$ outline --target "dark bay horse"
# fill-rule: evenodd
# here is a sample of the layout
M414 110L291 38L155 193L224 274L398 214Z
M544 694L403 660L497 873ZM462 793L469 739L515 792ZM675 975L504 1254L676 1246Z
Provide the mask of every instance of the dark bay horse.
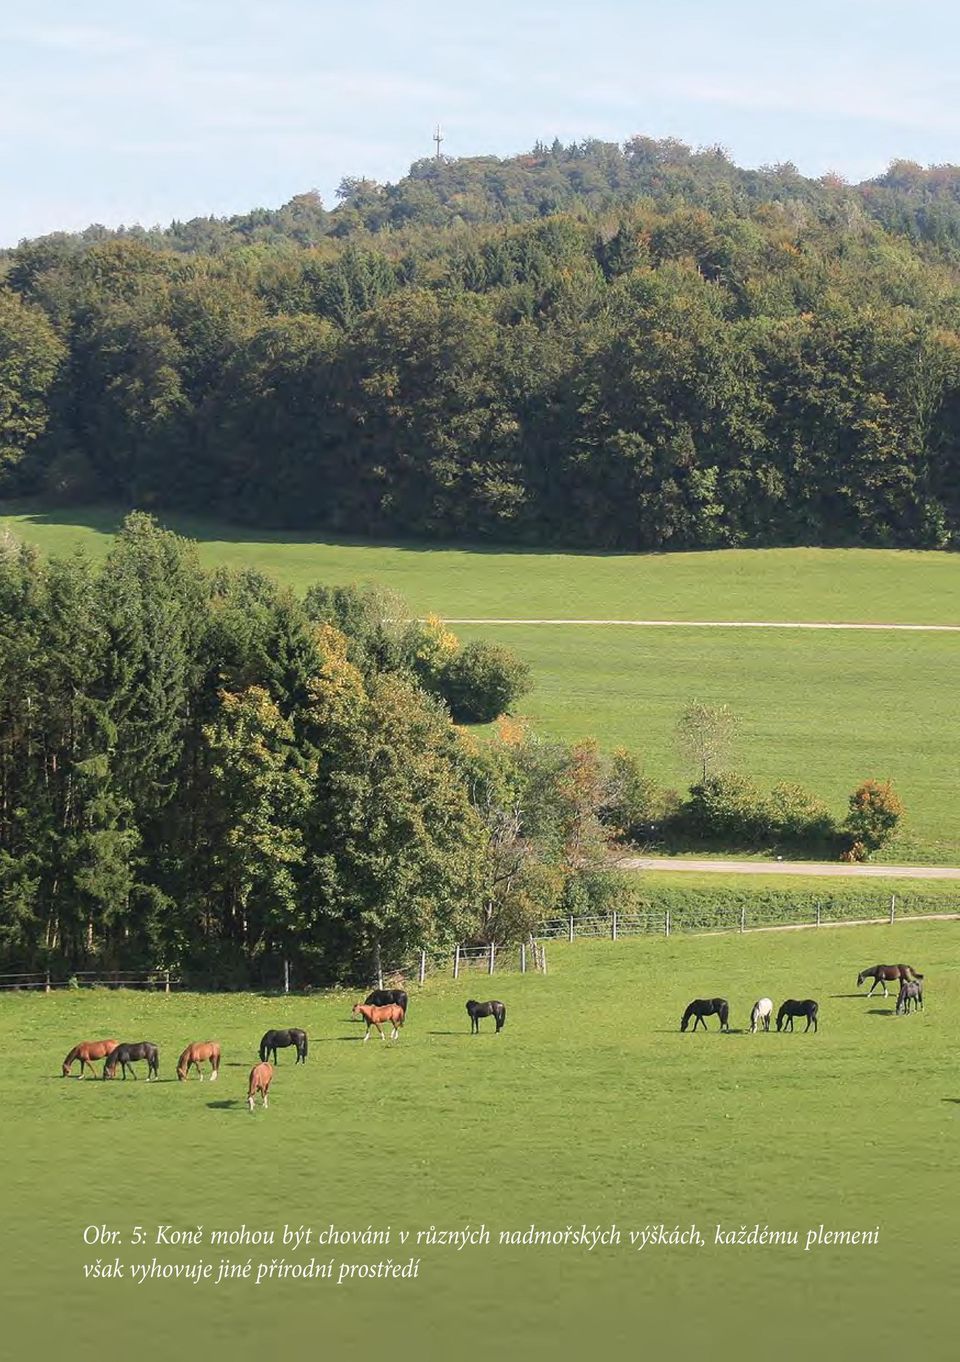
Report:
M211 1065L211 1081L215 1081L218 1076L221 1057L221 1048L219 1043L213 1042L191 1044L187 1047L181 1055L176 1070L178 1080L182 1081L188 1078L189 1068L193 1065L196 1069L201 1082L204 1074L200 1066L204 1062L209 1061Z
M296 1046L297 1056L296 1063L305 1062L307 1057L308 1047L308 1041L307 1034L302 1030L294 1028L287 1030L272 1030L265 1033L260 1043L259 1051L261 1062L265 1063L272 1051L273 1062L277 1063L277 1049L292 1046Z
M408 995L403 989L375 989L364 999L364 1005L381 1006L395 1004L401 1007L405 1015L408 1004Z
M366 1024L364 1043L369 1039L371 1027L375 1027L382 1041L384 1039L383 1024L388 1022L392 1027L391 1041L398 1037L400 1028L404 1025L405 1015L403 1008L398 1004L394 1003L378 1006L357 1003L352 1010L354 1016L358 1015L362 1017Z
M491 1016L495 1018L496 1034L500 1032L505 1024L506 1008L502 1002L495 1000L480 1002L469 1000L466 1004L466 1009L471 1019L471 1034L479 1034L479 1021L482 1018Z
M794 1018L798 1016L807 1018L806 1032L812 1025L816 1033L818 1029L818 1003L811 999L800 1001L791 999L783 1002L779 1010L777 1018L777 1031L786 1030L794 1031Z
M269 1063L261 1062L252 1068L249 1076L248 1087L248 1104L250 1112L254 1111L255 1097L258 1092L262 1095L262 1106L268 1109L268 1093L273 1075L273 1068Z
M686 1032L691 1017L695 1018L693 1030L701 1023L706 1030L705 1016L714 1015L719 1015L720 1029L729 1031L729 1006L727 1000L722 998L692 1000L687 1007L681 1020L680 1028L681 1032Z
M912 981L902 981L896 1006L896 1014L908 1013L910 1009L910 1002L913 1001L914 1010L923 1009L923 985L922 976Z
M886 985L887 981L894 981L899 983L905 981L922 980L924 976L916 972L911 966L903 964L895 965L878 965L862 970L858 976L857 983L858 988L868 978L873 978L873 983L867 997L871 996L878 983L882 984L884 997L889 996Z
M131 1072L135 1080L137 1075L132 1066L133 1061L146 1060L148 1067L147 1082L152 1077L159 1079L158 1062L158 1046L149 1042L119 1044L106 1059L103 1074L104 1079L114 1079L117 1065L121 1066L123 1079L126 1079L127 1067L131 1066Z
M83 1079L85 1066L89 1066L94 1074L93 1060L99 1060L109 1056L119 1043L114 1039L106 1039L95 1042L83 1042L77 1045L68 1053L63 1062L62 1069L62 1076L69 1076L74 1062L79 1059L81 1064L79 1078Z

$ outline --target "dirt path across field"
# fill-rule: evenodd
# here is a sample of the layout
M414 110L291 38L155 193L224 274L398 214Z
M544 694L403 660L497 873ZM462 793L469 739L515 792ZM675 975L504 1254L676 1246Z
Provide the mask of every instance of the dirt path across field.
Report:
M820 863L800 861L749 861L655 857L624 857L616 862L617 868L629 870L650 871L775 875L779 874L804 876L934 880L960 880L960 867L931 866L904 866L881 864Z
M524 626L543 625L566 626L618 626L644 628L671 627L730 629L835 630L930 632L960 632L960 624L858 623L765 621L638 620L624 619L536 618L473 618L444 616L444 622L453 625L509 625Z

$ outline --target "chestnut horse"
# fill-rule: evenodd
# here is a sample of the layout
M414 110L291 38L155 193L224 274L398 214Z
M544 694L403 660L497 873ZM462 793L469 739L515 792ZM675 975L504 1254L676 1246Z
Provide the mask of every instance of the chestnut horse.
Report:
M399 1034L399 1029L403 1026L405 1018L404 1009L396 1003L379 1006L357 1003L352 1010L353 1015L360 1015L366 1023L366 1030L363 1044L369 1039L371 1027L376 1027L382 1041L385 1039L382 1024L389 1023L393 1026L391 1040L395 1040Z
M403 989L375 989L364 999L365 1005L381 1006L391 1004L398 1004L406 1014L408 1004L408 995Z
M221 1055L220 1043L212 1042L192 1044L185 1049L178 1062L176 1071L178 1080L187 1080L190 1065L195 1066L201 1082L203 1079L203 1073L200 1066L204 1061L211 1061L211 1081L215 1081L218 1077Z
M121 1065L122 1076L125 1082L128 1064L135 1080L137 1076L132 1066L133 1061L146 1060L148 1067L147 1081L150 1082L151 1073L155 1079L159 1079L158 1062L158 1049L155 1044L148 1042L120 1043L107 1058L103 1073L103 1078L115 1078L116 1066Z
M262 1095L262 1106L268 1109L268 1093L273 1075L273 1066L266 1062L261 1062L252 1068L249 1076L248 1093L248 1105L251 1113L254 1109L255 1097L258 1092Z
M95 1072L92 1061L107 1058L118 1045L115 1039L106 1039L95 1042L83 1042L74 1047L66 1056L62 1066L62 1076L70 1076L73 1062L79 1059L81 1065L79 1078L84 1079L84 1066L88 1066Z
M903 964L895 965L878 965L862 970L858 976L857 983L858 988L868 978L873 978L873 983L867 997L871 996L878 983L882 984L884 997L888 996L886 981L894 981L899 983L905 981L922 980L924 976L915 971L911 966Z

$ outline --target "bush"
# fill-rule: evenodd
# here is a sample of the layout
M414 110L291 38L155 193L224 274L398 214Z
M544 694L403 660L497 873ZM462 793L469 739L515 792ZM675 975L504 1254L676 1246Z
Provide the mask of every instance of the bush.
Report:
M448 705L455 723L481 723L490 722L509 710L530 687L531 678L529 666L509 649L502 646L475 641L466 645L449 663L440 677L439 692Z
M666 823L677 814L680 801L676 792L662 788L643 771L639 758L623 749L619 749L613 754L608 777L608 788L603 810L603 822L618 836L630 842L639 843L657 835Z
M904 813L904 807L889 781L884 782L866 779L850 797L845 829L852 843L860 842L870 851L878 850L892 838Z
M689 799L680 807L679 820L682 830L708 840L720 840L739 845L769 841L773 830L773 814L769 799L746 777L733 773L713 776L691 787Z
M837 830L834 821L825 805L815 796L797 784L780 783L772 790L769 800L772 833L776 840L804 847L831 842L835 838Z

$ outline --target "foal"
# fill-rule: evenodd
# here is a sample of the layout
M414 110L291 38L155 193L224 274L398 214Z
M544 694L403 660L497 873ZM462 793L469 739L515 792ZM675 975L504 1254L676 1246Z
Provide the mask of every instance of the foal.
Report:
M923 987L922 978L912 981L902 981L896 1007L896 1013L909 1013L911 999L914 1005L914 1010L923 1009Z
M363 1044L369 1039L371 1026L375 1027L379 1033L381 1040L385 1039L382 1023L389 1023L393 1026L391 1040L395 1040L398 1036L400 1028L404 1025L405 1017L404 1009L397 1003L378 1006L357 1003L352 1010L353 1015L360 1015L366 1023L366 1030Z
M273 1075L273 1066L265 1061L253 1066L249 1076L248 1091L248 1106L250 1111L254 1111L255 1097L258 1092L262 1095L262 1106L268 1109L268 1093Z

